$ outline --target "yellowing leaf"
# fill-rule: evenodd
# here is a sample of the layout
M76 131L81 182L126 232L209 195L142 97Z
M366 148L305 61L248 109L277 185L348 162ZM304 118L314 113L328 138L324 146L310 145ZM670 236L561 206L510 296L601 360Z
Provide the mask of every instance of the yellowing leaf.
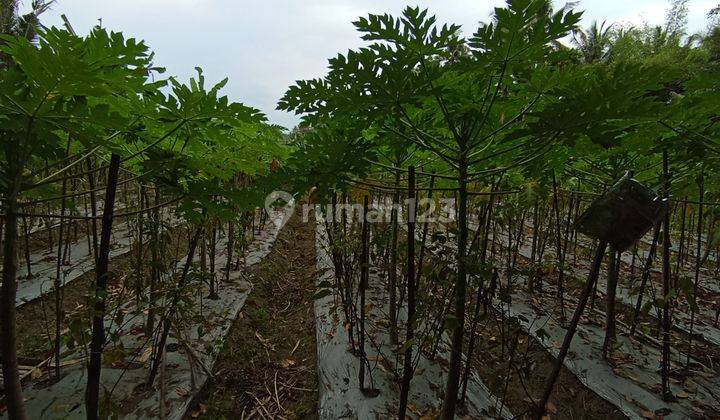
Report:
M43 376L41 375L43 374L41 369L37 367L36 367L31 371L30 375L31 379L35 380Z

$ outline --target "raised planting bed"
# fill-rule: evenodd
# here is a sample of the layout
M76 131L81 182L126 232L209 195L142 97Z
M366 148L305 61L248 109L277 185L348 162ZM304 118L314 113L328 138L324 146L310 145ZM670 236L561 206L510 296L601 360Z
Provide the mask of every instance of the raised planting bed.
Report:
M219 282L218 299L207 299L207 287L193 295L191 305L201 311L200 318L191 318L180 323L175 322L168 339L158 376L153 387L146 386L149 365L153 354L152 341L157 339L157 327L154 336L147 337L144 332L145 318L132 299L117 309L125 315L123 323L118 323L111 310L105 320L108 336L117 336L118 340L107 347L104 352L105 363L102 370L101 387L106 393L101 393L106 409L122 418L153 418L162 415L169 419L181 419L195 396L209 377L225 336L252 289L252 279L248 275L248 267L258 263L269 253L281 227L284 213L280 210L272 212L264 228L250 243L238 269L231 267L229 282ZM27 399L32 402L27 405L30 418L85 417L84 395L86 380L85 355L64 348L62 376L59 380L47 377L35 381L24 390ZM215 260L217 278L223 278L226 258L224 251L228 239L222 234L217 243L218 251ZM162 325L158 316L155 326Z
M377 267L371 267L369 271L369 286L366 303L367 313L366 326L367 330L365 387L370 389L366 391L360 390L359 373L362 358L352 352L339 297L333 293L317 299L315 303L319 385L319 418L355 418L362 419L396 417L399 403L399 385L395 371L398 367L398 346L391 344L387 327L388 309L386 286ZM408 415L414 418L437 415L442 402L447 373L448 352L442 350L434 360L428 359L418 346L413 344L413 355L419 355L408 398ZM468 383L467 401L460 416L466 415L472 418L513 418L498 398L490 393L477 374L473 372ZM316 232L317 254L318 286L334 283L334 266L330 257L328 240L322 218L318 215ZM407 314L401 308L398 319L402 325Z

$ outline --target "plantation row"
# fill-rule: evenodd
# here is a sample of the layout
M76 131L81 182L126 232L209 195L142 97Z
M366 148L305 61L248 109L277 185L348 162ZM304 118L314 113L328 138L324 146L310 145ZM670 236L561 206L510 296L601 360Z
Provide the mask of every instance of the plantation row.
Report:
M464 398L463 413L472 416L529 416L544 390L534 381L544 379L555 362L539 367L535 357L516 349L525 340L535 341L541 349L556 358L588 274L587 259L594 246L571 234L568 224L574 212L584 210L588 201L574 207L575 193L560 191L537 200L538 213L553 213L557 202L559 218L541 218L537 232L530 222L536 206L518 207L517 198L495 198L478 202L481 223L471 222L471 252L491 267L469 276L471 295L469 299L460 398ZM427 365L447 358L446 349L452 344L442 331L457 322L450 312L455 289L455 231L452 226L417 223L415 251L411 251L405 235L409 226L400 225L396 304L391 310L387 298L387 284L380 279L390 278L393 228L389 223L369 224L365 233L359 219L350 220L342 209L339 215L328 214L318 225L318 235L325 238L318 254L327 253L325 269L330 271L319 284L322 309L335 322L319 321L330 332L323 346L340 346L336 341L346 339L359 357L358 367L365 365L373 375L365 383L370 395L378 391L387 395L374 402L359 401L355 408L360 414L370 406L383 416L396 412L399 397L380 384L399 382L403 374L401 349L413 348L411 399L422 414L437 415L437 393L426 391L441 389L437 381L445 376ZM609 263L602 268L608 279L618 276L615 299L606 298L613 290L604 276L597 279L588 309L577 326L579 333L561 370L562 376L576 376L577 387L587 386L595 395L593 405L604 406L609 414L639 418L656 411L674 417L708 415L719 410L715 397L717 374L717 330L714 305L699 309L689 303L695 295L704 301L715 301L716 264L701 260L698 281L689 288L678 284L670 343L671 391L684 397L673 402L664 402L659 393L662 377L655 367L660 359L662 326L653 318L664 302L658 297L663 283L651 258L638 257L640 248L626 252L637 257L623 267ZM341 384L344 367L331 355L323 374L337 379L336 388L354 390L360 383ZM562 417L581 411L570 394L551 396L553 411L560 407ZM406 321L412 295L416 306L411 341L396 338ZM486 373L487 353L494 350L500 353L495 370L502 380ZM368 212L391 201L392 195L375 190ZM414 253L416 284L408 283L409 251ZM690 264L680 265L680 277L692 276L696 267L694 257ZM558 245L565 262L561 271L554 258ZM321 407L336 415L341 409L328 402L324 408L321 394ZM477 384L476 371L492 390ZM529 383L507 388L513 380ZM369 279L368 286L361 286L364 275ZM477 341L484 336L489 342Z
M558 381L565 390L587 387L593 416L664 417L711 416L718 411L717 356L718 154L718 28L712 29L703 37L684 42L683 2L673 2L666 27L609 31L595 25L586 31L577 27L581 14L569 8L553 11L546 1L512 1L466 38L456 25L440 25L427 11L408 7L401 16L370 15L353 22L366 46L329 59L329 73L321 78L296 82L281 101L280 108L298 112L309 129L300 145L315 171L328 175L315 184L327 202L343 204L337 214L326 210L320 225L334 276L319 283L323 296L336 295L336 330L347 329L346 341L355 355L358 379L339 389L360 388L369 399L379 392L379 402L359 398L352 408L360 418L369 409L379 417L432 416L528 417L589 415L570 394L556 392ZM437 210L449 197L456 220L440 223L415 222L412 214L426 215L428 198ZM612 207L612 200L626 185L640 182L659 195L650 208L636 189ZM628 243L633 226L617 225L619 217L639 217L643 230ZM363 205L372 217L349 220L345 204ZM377 223L373 208L394 208L389 219ZM548 353L529 356L528 339ZM592 230L612 233L589 238L577 232ZM329 417L342 416L342 409L328 403ZM441 373L427 367L446 357ZM338 376L342 370L333 361L326 369ZM575 48L567 47L562 39L571 34Z
M255 210L275 182L272 175L288 152L280 127L270 125L258 110L231 101L219 93L228 80L207 88L201 68L187 84L165 77L145 43L96 26L87 36L77 36L67 19L65 28L40 28L37 18L49 5L39 1L31 14L16 17L4 27L1 45L2 170L1 174L3 271L0 310L3 410L8 418L83 416L94 418L129 414L130 409L182 416L189 402L160 403L156 394L171 381L201 386L210 373L196 368L209 364L251 286L241 278L245 267L266 256L275 234L266 228L269 213ZM183 347L193 360L168 353L167 347ZM165 365L179 364L173 373L165 372ZM131 395L135 405L122 402ZM163 387L154 386L160 375Z
M1 415L11 419L88 417L375 418L565 418L590 417L666 418L711 417L720 411L720 179L719 174L720 26L695 37L685 33L685 1L673 1L664 28L579 28L582 13L569 7L554 11L547 0L512 0L476 29L440 24L425 10L409 7L399 17L372 14L353 22L365 46L329 59L327 75L291 85L277 107L301 115L302 123L290 132L269 123L261 112L220 94L228 79L209 87L201 69L186 83L165 75L145 43L99 27L79 37L66 18L64 28L44 28L38 19L50 4L36 1L30 14L3 21L0 41L1 199L2 286L0 296Z

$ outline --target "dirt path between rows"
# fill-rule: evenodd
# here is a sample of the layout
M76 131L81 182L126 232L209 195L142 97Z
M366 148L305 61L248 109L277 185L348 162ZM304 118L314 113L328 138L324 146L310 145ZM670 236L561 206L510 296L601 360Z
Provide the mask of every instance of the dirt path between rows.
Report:
M302 223L297 212L281 230L270 254L251 271L252 292L225 339L225 343L214 370L214 374L186 415L186 419L197 418L215 419L219 418L278 417L293 419L317 419L317 382L315 324L313 306L316 255L313 223Z

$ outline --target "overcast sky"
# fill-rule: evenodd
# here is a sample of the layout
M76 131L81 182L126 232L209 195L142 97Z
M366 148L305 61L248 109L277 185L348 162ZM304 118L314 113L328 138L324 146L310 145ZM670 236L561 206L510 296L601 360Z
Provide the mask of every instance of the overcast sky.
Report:
M487 21L494 7L503 4L504 0L206 0L59 0L42 19L44 24L62 26L61 15L65 14L78 33L85 34L102 19L102 26L145 41L156 54L156 63L167 68L168 73L186 81L194 72L194 67L201 66L210 82L230 77L224 92L232 99L261 109L272 122L291 128L298 122L297 116L274 110L277 101L295 80L319 77L325 74L327 58L362 44L350 23L362 14L387 12L398 15L407 3L427 8L442 22L461 24L466 35L475 31L478 21ZM585 11L583 22L586 26L594 20L639 25L664 23L668 0L582 0L577 8ZM688 17L690 32L703 30L707 25L706 15L720 0L690 0ZM20 0L25 3L21 8L28 9L31 0ZM556 7L561 7L566 2L554 0Z

